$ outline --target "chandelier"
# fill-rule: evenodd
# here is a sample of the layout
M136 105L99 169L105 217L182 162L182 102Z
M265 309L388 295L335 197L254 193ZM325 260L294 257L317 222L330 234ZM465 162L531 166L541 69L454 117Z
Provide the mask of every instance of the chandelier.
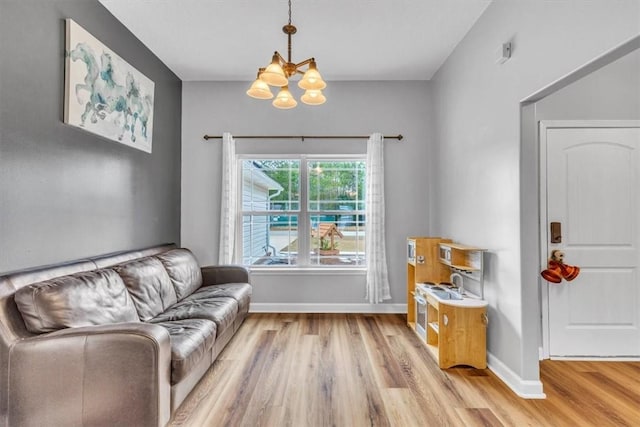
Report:
M292 35L296 33L297 29L291 22L291 0L287 3L289 8L288 23L282 29L288 39L288 55L286 61L278 51L274 52L271 63L267 67L258 69L257 78L246 93L253 98L262 99L270 99L274 97L268 85L281 88L278 94L272 103L276 108L289 109L296 107L297 103L289 90L289 79L297 74L303 74L302 78L297 85L306 92L301 97L302 102L309 105L319 105L327 101L321 90L327 86L316 67L315 58L310 58L296 64L291 61L292 43ZM306 71L301 69L307 65Z

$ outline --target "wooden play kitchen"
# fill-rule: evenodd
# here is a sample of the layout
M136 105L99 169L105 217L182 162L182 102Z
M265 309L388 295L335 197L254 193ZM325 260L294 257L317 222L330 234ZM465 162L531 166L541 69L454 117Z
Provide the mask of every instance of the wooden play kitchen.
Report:
M487 303L484 299L483 257L484 249L454 243L450 240L437 237L409 237L407 241L408 254L407 271L407 323L417 334L438 363L439 367L444 369L460 365L464 365L482 369L486 368L486 331L488 320L486 311ZM466 288L470 284L476 293L472 293Z

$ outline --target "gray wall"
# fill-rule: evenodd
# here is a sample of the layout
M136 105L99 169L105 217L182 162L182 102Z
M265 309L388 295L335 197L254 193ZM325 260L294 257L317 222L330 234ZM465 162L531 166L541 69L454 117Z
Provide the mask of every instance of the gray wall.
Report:
M540 149L538 135L538 123L543 120L640 120L640 50L635 50L619 59L611 59L610 63L601 68L596 68L589 74L539 100L523 107L522 120L523 133L521 145L521 205L523 213L521 224L523 240L522 245L522 272L523 282L532 283L540 281L543 285L537 298L539 302L537 308L532 304L528 305L534 313L541 313L542 294L546 291L546 285L539 279L540 263L546 264L546 258L536 262L541 253L539 233L540 216L531 214L539 212L539 167ZM593 69L594 63L586 65L585 70ZM542 329L538 341L542 343ZM568 76L566 80L571 80L573 76Z
M95 0L0 0L0 272L7 271L120 250L137 248L164 242L180 242L180 167L181 81L171 72L105 9ZM63 124L64 50L64 18L73 19L155 83L154 125L152 155L96 136Z
M545 120L631 120L640 118L640 50L636 50L579 80L538 101L535 106L536 121Z
M410 235L428 234L428 199L427 176L431 135L431 92L428 82L329 82L325 92L328 100L324 106L312 107L300 103L294 110L277 110L268 102L250 98L244 94L251 82L184 82L183 89L182 243L193 250L202 264L217 263L218 255L221 144L219 140L203 141L203 134L221 135L225 130L237 135L327 134L366 135L378 131L388 135L401 133L406 137L402 142L389 140L385 143L387 244L389 268L393 299L389 303L397 304L406 303L406 257L405 238ZM364 275L253 274L254 296L252 303L295 304L364 304ZM318 153L365 153L367 141L292 141L286 142L237 140L237 152L263 154L295 152Z
M523 281L521 277L520 200L520 101L640 32L640 4L635 1L569 1L557 2L496 0L492 3L441 68L433 80L437 129L433 177L438 180L431 205L433 231L465 243L488 248L486 286L490 320L488 335L489 359L517 390L535 393L540 390L538 363L538 281ZM513 57L502 65L495 64L496 50L506 41L513 42ZM538 215L534 212L523 212L524 216Z

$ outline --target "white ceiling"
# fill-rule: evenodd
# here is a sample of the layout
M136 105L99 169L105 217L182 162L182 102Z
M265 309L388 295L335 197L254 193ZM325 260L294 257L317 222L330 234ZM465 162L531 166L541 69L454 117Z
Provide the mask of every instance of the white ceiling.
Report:
M492 0L292 0L292 22L298 29L292 41L292 61L297 63L314 56L325 80L429 80L488 6ZM250 81L255 79L257 68L268 64L274 51L279 51L286 59L287 39L281 28L288 22L287 0L99 0L102 4L154 53L180 78L185 81L228 80Z

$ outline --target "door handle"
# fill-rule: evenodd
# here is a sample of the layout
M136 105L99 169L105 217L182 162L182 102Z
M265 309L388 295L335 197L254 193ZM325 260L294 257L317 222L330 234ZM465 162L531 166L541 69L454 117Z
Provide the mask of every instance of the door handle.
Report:
M551 222L550 225L550 243L561 243L562 241L561 223L559 222Z

